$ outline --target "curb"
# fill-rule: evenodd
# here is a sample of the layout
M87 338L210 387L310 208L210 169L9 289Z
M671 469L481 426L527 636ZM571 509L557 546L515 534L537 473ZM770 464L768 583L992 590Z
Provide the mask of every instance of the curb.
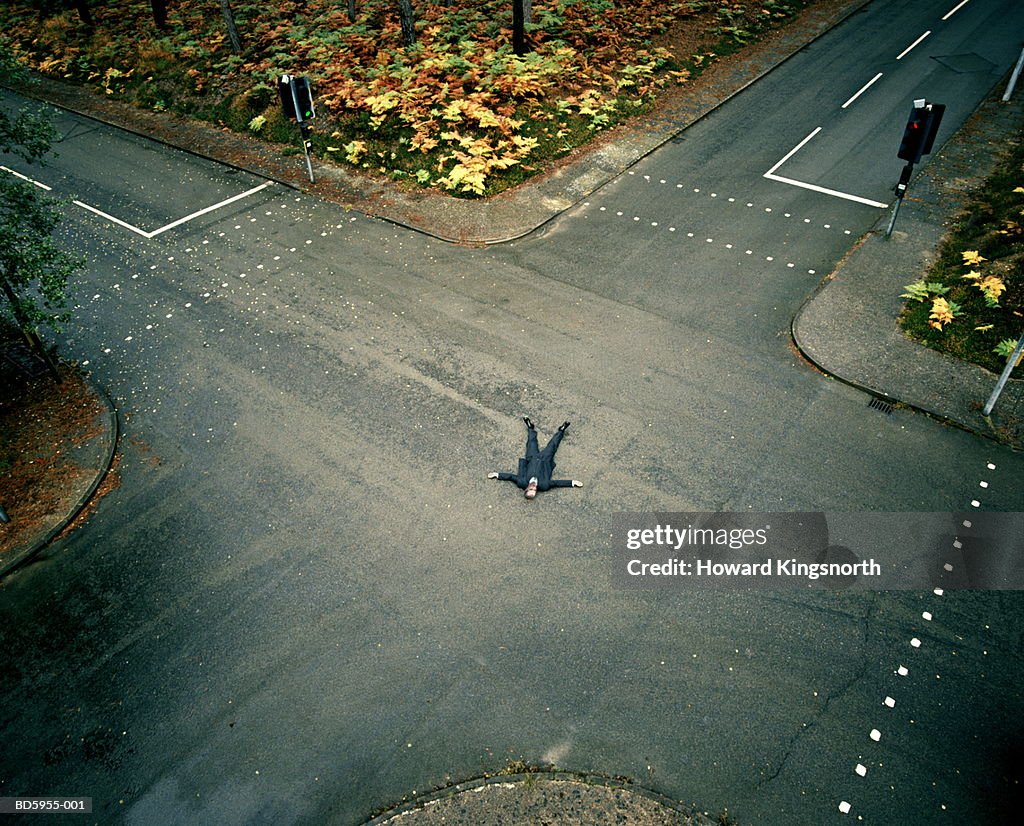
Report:
M818 285L797 310L790 324L790 335L794 345L801 356L823 374L889 405L897 405L929 417L943 424L984 437L1018 452L1024 451L1024 439L1010 437L997 431L991 419L966 409L955 415L942 412L927 404L906 398L911 394L891 388L887 390L873 384L865 377L845 374L827 363L828 359L812 353L812 348L805 344L799 330L801 320L814 303L831 287L834 279L841 274L847 262L843 261ZM998 377L977 366L961 362L906 338L898 329L897 320L892 318L894 338L901 335L904 349L915 351L912 355L922 359L948 361L951 367L975 371L990 378L993 388ZM878 229L868 231L857 243L855 252L878 236ZM1011 378L1005 392L1024 387L1021 379ZM980 411L981 401L977 405Z
M94 392L105 409L99 415L103 417L107 425L105 431L107 442L104 448L93 479L74 504L46 530L28 543L4 555L8 558L0 565L0 580L19 567L29 562L48 545L79 515L95 494L112 466L119 437L118 413L105 389L82 378Z
M690 811L676 801L654 791L636 786L628 779L609 777L599 774L542 768L536 770L510 774L486 775L447 786L400 804L363 822L362 826L396 826L405 822L415 826L443 823L453 826L479 826L480 811L493 812L484 797L488 790L500 790L520 798L523 805L529 807L539 802L526 800L531 797L544 796L544 791L565 784L556 794L561 798L566 788L574 787L592 800L577 800L578 806L572 813L579 819L573 822L586 823L587 809L600 810L613 796L623 801L628 812L618 812L630 818L626 822L641 826L653 821L646 820L644 809L656 809L659 823L675 822L697 826L714 826L717 822L705 813ZM457 811L443 813L434 809L445 808L447 803ZM554 805L562 806L564 801L560 799ZM536 812L518 814L536 816Z

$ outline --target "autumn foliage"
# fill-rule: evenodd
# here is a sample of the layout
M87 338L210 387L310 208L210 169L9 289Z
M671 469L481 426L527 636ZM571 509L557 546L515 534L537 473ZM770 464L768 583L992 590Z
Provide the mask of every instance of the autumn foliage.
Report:
M174 109L283 142L294 139L276 104L275 79L284 72L310 76L322 118L317 125L316 151L375 174L475 197L518 182L547 162L586 142L596 133L646 108L665 85L684 82L723 51L735 49L806 4L805 0L744 3L675 0L533 0L526 55L516 56L511 45L512 3L487 0L415 1L416 43L405 46L395 0L357 0L355 20L350 20L346 0L284 0L276 4L232 1L243 50L239 55L232 48L216 2L184 0L169 5L166 29L155 28L150 2L94 3L94 27L85 27L72 9L42 17L29 1L16 0L0 9L0 35L22 60L40 71L89 84L153 109Z
M999 166L974 195L968 207L958 219L940 249L938 258L925 276L905 286L902 296L907 300L902 319L903 326L911 336L932 347L999 372L1013 352L1018 339L1024 332L1024 192L1024 143L1014 140L1009 143Z

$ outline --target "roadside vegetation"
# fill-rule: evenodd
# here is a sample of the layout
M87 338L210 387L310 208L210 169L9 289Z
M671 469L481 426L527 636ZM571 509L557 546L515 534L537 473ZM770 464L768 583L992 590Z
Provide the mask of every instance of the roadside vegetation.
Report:
M314 152L378 177L467 197L488 195L519 183L608 128L649 109L661 91L692 79L718 58L741 49L815 0L533 0L520 48L513 48L513 0L417 0L411 10L416 22L409 28L409 3L393 0L282 0L278 3L140 0L114 3L102 0L14 0L0 7L0 38L24 64L44 74L74 82L151 110L172 111L285 144L297 145L297 129L281 115L276 80L284 72L311 78L319 116L315 123Z
M953 226L942 245L935 263L921 279L905 286L902 296L907 299L901 320L905 332L914 339L930 347L997 372L1002 371L1024 329L1024 141L1018 139L1011 142L997 169L973 196L970 204Z
M80 261L62 248L53 235L62 218L58 203L46 195L25 176L8 174L7 170L0 172L0 344L17 333L46 365L55 381L61 382L57 364L39 337L39 327L47 326L57 331L70 316L67 306L68 281L81 265ZM40 107L24 109L12 115L0 110L0 152L14 156L28 166L44 164L56 134L48 111ZM28 71L14 60L8 51L0 44L0 76L23 87L31 83Z

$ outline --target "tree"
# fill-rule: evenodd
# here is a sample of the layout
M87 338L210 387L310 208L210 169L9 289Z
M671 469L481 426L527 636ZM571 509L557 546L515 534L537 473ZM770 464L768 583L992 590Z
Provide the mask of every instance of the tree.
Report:
M77 11L81 22L90 30L94 28L94 20L87 0L72 0L72 5Z
M242 44L240 35L237 28L233 10L230 4L229 0L220 0L221 11L233 50L237 54L242 53Z
M403 42L406 48L413 46L416 41L414 12L411 4L411 0L398 0L399 12Z
M62 250L53 237L53 232L62 218L56 202L42 194L33 183L5 172L0 172L0 292L4 300L0 302L0 318L15 324L28 344L45 362L56 381L60 381L59 373L38 337L38 328L44 324L59 331L59 324L68 319L66 290L68 279L82 264ZM10 153L29 164L41 164L55 136L55 130L48 115L42 111L22 109L13 117L0 110L0 152ZM26 70L5 50L0 47L0 72L16 87L29 84L31 80Z
M94 19L92 15L88 0L36 0L35 5L41 20L70 6L76 10L80 20L85 27L90 30L94 28Z
M159 30L164 31L168 28L167 17L167 0L151 0L151 6L153 14L154 23Z
M527 52L525 33L525 25L527 21L527 14L526 5L529 0L513 0L513 13L512 17L513 27L513 53L519 56L523 55Z

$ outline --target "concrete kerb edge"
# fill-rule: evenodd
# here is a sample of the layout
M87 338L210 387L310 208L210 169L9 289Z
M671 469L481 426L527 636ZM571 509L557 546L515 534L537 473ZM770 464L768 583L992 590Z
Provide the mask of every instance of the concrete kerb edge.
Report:
M413 224L394 214L387 214L386 210L375 212L365 204L340 203L347 209L354 209L372 217L406 229L424 234L446 243L470 245L492 245L511 242L535 232L575 206L658 149L715 111L730 100L772 72L873 1L861 0L848 8L841 16L781 57L762 68L759 72L699 112L684 124L654 135L628 162L614 164L575 198L567 199L567 205L549 211L528 228L491 236L452 237L435 228ZM302 183L290 181L271 173L196 150L162 137L156 137L139 127L64 103L55 103L32 90L13 89L0 80L0 87L142 138L170 146L182 152L260 177L293 190L339 202L325 194L308 191ZM583 146L583 156L570 166L585 166L591 153ZM543 186L543 181L526 182L520 186L525 190ZM466 203L494 209L493 200ZM512 189L510 198L520 197Z
M804 312L822 292L826 290L845 265L848 255L832 272L825 276L801 304L790 323L790 337L800 356L825 375L846 385L887 403L896 404L929 417L946 425L955 427L963 431L976 434L1008 447L1018 452L1024 450L1023 446L1005 438L993 430L986 430L980 427L973 427L968 423L951 417L915 403L907 401L857 379L842 375L832 370L812 355L801 343L798 327L800 319ZM858 241L850 254L855 254L869 238L880 230L872 229L865 233ZM907 343L926 351L934 352L908 339Z
M20 550L15 549L10 560L6 561L0 569L0 578L5 577L19 567L29 562L47 546L79 515L93 497L112 467L120 434L117 411L105 389L89 381L90 388L95 392L105 409L107 442L106 448L94 478L86 490L64 515L48 532Z
M526 784L537 781L554 783L561 782L575 782L590 786L597 786L617 790L623 790L658 804L693 821L696 826L715 826L716 821L701 812L691 811L678 802L658 792L634 785L629 779L611 777L597 773L576 772L552 768L542 768L511 774L484 775L449 785L417 797L416 800L402 802L362 822L361 826L382 826L397 817L422 810L436 802L491 785L510 784Z

